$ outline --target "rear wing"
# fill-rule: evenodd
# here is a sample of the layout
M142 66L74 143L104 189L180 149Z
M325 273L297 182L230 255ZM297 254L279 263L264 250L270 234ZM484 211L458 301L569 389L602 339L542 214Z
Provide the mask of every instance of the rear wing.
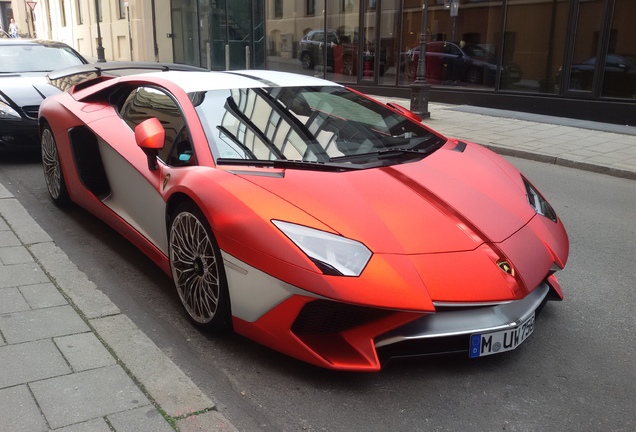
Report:
M151 71L202 71L207 72L208 70L203 68L187 65L171 63L137 62L125 62L110 62L79 65L57 70L48 73L47 77L50 83L61 90L64 91L71 87L87 81L101 81L119 76L131 75Z

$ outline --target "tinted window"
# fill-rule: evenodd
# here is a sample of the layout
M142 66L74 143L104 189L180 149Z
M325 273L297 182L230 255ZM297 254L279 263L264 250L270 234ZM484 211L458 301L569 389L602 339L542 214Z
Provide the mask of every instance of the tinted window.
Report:
M84 64L83 60L75 54L73 50L67 47L49 47L38 45L0 45L0 73L31 72L48 72L54 70L77 65Z
M119 114L132 130L140 123L153 117L158 119L164 127L165 133L164 147L159 152L159 158L165 163L172 166L180 166L193 165L195 161L193 148L189 132L184 118L179 108L172 97L162 90L151 87L141 87L132 91L124 103Z

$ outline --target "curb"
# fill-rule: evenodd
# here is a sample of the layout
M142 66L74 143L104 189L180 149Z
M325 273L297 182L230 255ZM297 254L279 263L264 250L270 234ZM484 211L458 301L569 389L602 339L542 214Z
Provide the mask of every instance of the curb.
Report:
M479 144L485 147L500 155L514 157L531 160L539 162L577 169L617 177L632 180L636 180L636 172L610 167L597 165L584 162L576 161L560 157L505 147L489 144Z

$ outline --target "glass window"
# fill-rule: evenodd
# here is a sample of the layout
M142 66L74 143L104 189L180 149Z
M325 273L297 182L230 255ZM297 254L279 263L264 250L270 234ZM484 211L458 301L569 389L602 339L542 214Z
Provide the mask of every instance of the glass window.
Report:
M77 21L78 25L79 25L83 24L83 20L82 1L84 0L76 0L77 10Z
M118 15L119 19L125 19L126 17L126 4L125 6L126 0L119 0L118 5Z
M572 62L569 79L569 90L591 92L593 88L597 59L596 58L599 49L601 24L605 3L603 0L590 0L583 2L578 2L578 14L576 18L576 30L574 36L574 41L572 57Z
M46 72L61 68L79 65L85 63L78 57L74 51L67 47L60 48L56 47L50 47L39 45L16 45L0 45L0 73L27 72Z
M544 0L537 2L521 2L508 5L504 36L503 61L500 88L518 91L544 93L557 93L558 89L567 29L569 6L569 0ZM536 23L543 23L539 27Z
M277 18L282 18L283 16L283 0L274 0L274 17Z
M608 55L606 61L603 77L602 95L606 97L612 97L636 99L636 27L633 20L636 15L636 3L632 0L616 0L614 10L610 36Z
M471 87L487 87L494 88L499 70L504 78L514 81L519 81L518 65L510 64L503 68L498 67L498 51L500 39L501 2L478 2L468 5L469 1L461 0L458 10L451 8L451 2L430 2L426 22L426 39L427 43L426 64L426 78L432 85ZM420 0L403 0L403 5L400 64L400 84L410 84L415 80L419 61L422 11Z
M65 1L66 0L60 0L59 4L60 10L60 23L62 27L66 27L67 25L66 20Z
M375 166L419 160L439 148L446 141L420 125L397 114L383 105L371 102L362 96L338 86L318 87L262 88L210 91L198 97L195 106L202 123L215 158L244 159L267 161L278 160L289 160L299 162L320 162L334 164L369 164ZM225 109L222 113L217 109L220 103Z
M172 97L163 91L153 87L141 87L132 91L122 106L119 112L121 117L133 131L138 124L153 117L160 121L165 131L164 147L159 152L159 159L171 166L186 166L195 164L194 152L189 132L183 115Z

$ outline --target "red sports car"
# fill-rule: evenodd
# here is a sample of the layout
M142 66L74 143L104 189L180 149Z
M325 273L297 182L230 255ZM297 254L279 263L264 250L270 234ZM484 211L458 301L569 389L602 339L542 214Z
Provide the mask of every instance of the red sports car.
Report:
M394 357L465 351L473 358L515 349L533 332L535 317L548 300L561 300L563 295L554 273L564 267L568 256L568 237L560 220L540 192L508 162L479 145L444 137L423 125L415 115L402 108L381 103L338 84L311 77L261 70L221 72L176 71L164 64L164 71L111 77L103 72L118 65L84 66L49 76L59 79L68 74L93 71L98 75L44 101L39 114L45 182L55 204L75 202L106 222L142 250L173 280L186 312L195 324L207 328L228 328L269 347L315 365L333 369L374 371Z

